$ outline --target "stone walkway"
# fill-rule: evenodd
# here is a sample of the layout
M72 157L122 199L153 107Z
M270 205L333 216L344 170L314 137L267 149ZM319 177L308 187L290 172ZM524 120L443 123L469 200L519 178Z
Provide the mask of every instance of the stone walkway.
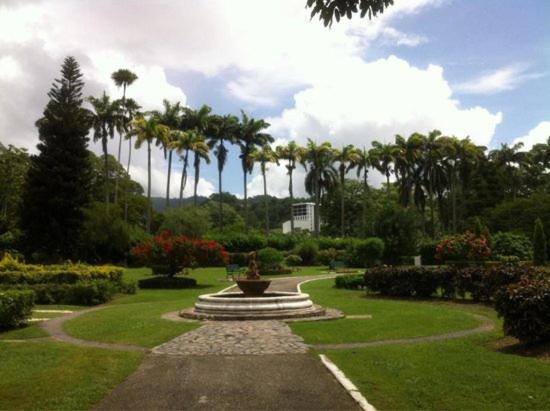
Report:
M154 348L152 352L156 354L181 355L253 355L306 353L308 349L301 337L294 335L286 324L278 321L214 321L205 322L203 326L197 329L186 333L168 342Z

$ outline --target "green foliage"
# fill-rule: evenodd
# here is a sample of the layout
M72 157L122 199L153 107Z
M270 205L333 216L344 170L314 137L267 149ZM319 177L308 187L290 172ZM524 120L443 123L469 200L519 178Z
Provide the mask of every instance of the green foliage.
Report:
M224 231L227 232L231 232L244 231L244 221L242 217L232 205L226 203L222 203ZM219 202L214 200L214 195L212 195L211 200L208 201L201 207L208 212L210 222L213 228L219 227L220 225Z
M211 235L210 238L218 242L224 246L227 251L232 252L249 252L258 250L267 246L267 242L264 236L251 232L247 234L243 232Z
M266 238L267 246L274 248L281 251L288 251L293 249L299 241L299 237L295 235L279 234L272 233Z
M34 304L34 294L32 291L24 290L10 290L4 291L0 290L0 329L14 328L25 322L32 315L32 311Z
M26 149L21 148L17 148L11 145L6 147L0 142L0 237L7 233L12 232L16 227L19 211L20 213L21 198L25 177L30 163L28 154ZM0 244L0 249L3 249L2 244Z
M138 285L140 289L180 289L191 288L196 287L197 281L193 278L175 276L177 277L154 277L142 279L138 280Z
M169 231L175 235L184 235L191 238L199 239L204 237L207 233L211 225L210 220L210 215L208 210L196 207L184 207L182 208L173 208L169 209L164 212L164 220L161 225L159 231Z
M436 265L435 252L436 254L436 248L440 241L432 240L423 240L420 244L419 249L422 265Z
M352 244L348 249L348 265L352 267L359 267L363 268L371 266L379 262L383 256L384 250L384 242L379 238L372 237L374 238L368 238L364 240L358 240Z
M112 299L115 293L121 289L112 282L107 280L93 280L89 281L82 281L74 283L43 283L15 286L14 289L25 290L31 290L35 296L35 302L38 304L59 304L82 305L95 305L104 303Z
M348 255L345 250L341 249L329 248L318 251L317 260L321 265L329 266L332 261L342 261L347 259Z
M388 203L380 212L375 223L375 230L376 236L382 239L385 245L384 252L384 260L393 263L398 262L400 256L409 255L414 255L417 249L417 244L419 240L419 216L414 210L404 208L400 206Z
M286 265L291 267L298 266L302 265L303 262L301 257L298 255L294 254L290 254L284 260Z
M526 342L546 342L550 341L550 278L531 279L525 276L519 282L502 289L496 294L495 303L495 307L500 316L504 318L504 323L503 327L505 334L510 335Z
M393 0L349 0L345 1L331 0L307 0L306 7L312 9L311 14L311 19L318 14L325 27L332 25L334 19L338 22L345 17L351 19L354 14L360 12L361 19L366 16L371 19L379 14L382 14L387 7L393 4Z
M542 265L546 264L548 255L546 237L543 225L541 220L537 218L535 222L535 226L533 238L533 260L535 265Z
M246 267L248 262L248 253L242 253L235 252L237 253L229 253L229 263L231 264L235 264L241 267Z
M440 276L438 271L415 267L397 268L399 267L378 267L367 270L364 276L364 280L366 287L370 290L386 296L399 297L416 297L423 298L430 297L438 289Z
M532 247L531 242L526 235L510 232L498 232L492 236L491 248L493 257L499 260L503 257L516 257L520 260L524 261L531 260L532 256Z
M359 289L365 287L364 275L361 274L357 275L349 275L337 276L335 279L335 288L355 289Z
M316 263L319 250L317 243L311 240L305 240L298 244L293 253L300 256L304 265L313 265Z
M491 255L491 251L484 236L479 237L468 231L463 234L447 237L440 241L436 248L435 259L439 262L445 262L449 263L454 262L479 262L487 260Z
M48 94L50 100L45 108L43 117L37 121L39 133L38 155L31 157L31 163L27 176L23 198L21 226L25 234L25 245L29 254L34 251L40 251L44 257L52 260L76 257L79 239L83 222L82 208L89 203L91 179L92 175L87 147L90 124L87 110L82 107L82 90L84 85L78 64L74 58L67 57L62 67L62 78L56 81Z
M271 271L279 269L284 259L283 253L271 247L267 247L258 251L256 256L256 260L261 274L265 271Z

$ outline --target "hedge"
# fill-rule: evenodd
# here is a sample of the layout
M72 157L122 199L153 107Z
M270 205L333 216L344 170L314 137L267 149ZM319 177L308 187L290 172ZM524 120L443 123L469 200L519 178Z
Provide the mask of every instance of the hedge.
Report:
M195 279L187 277L153 277L151 278L142 279L138 281L138 285L140 289L177 289L192 288L196 286L197 282Z
M509 285L501 289L496 293L495 300L495 307L500 317L504 319L503 327L505 334L513 336L524 342L545 342L550 341L550 278L531 279L525 276L517 283Z
M109 266L68 265L66 266L41 266L25 265L23 271L0 271L0 285L9 284L15 285L26 284L45 284L49 283L64 284L74 284L82 281L105 280L118 284L122 283L123 270L117 267Z
M4 329L17 327L32 315L32 311L34 304L34 292L26 290L10 290L8 291L0 291L0 329Z
M359 274L360 275L349 275L337 276L335 279L335 287L338 288L353 289L357 289L364 288L365 286L364 276Z

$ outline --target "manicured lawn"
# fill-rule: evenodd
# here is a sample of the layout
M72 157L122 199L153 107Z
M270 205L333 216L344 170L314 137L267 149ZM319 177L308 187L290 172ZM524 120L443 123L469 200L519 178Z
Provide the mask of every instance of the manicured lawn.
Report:
M141 353L120 352L100 349L88 348L53 342L35 343L10 343L0 342L0 409L45 409L68 410L87 410L101 399L113 388L137 368L143 356Z
M374 298L367 298L364 291L345 290L333 288L334 280L322 280L304 284L301 290L310 294L314 302L323 306L341 309L346 315L372 315L371 319L345 319L323 322L302 322L290 323L293 332L303 337L307 343L314 344L337 343L346 343L425 336L472 328L479 326L479 321L462 311L443 304L434 304Z
M326 353L344 372L355 384L374 407L381 410L397 409L489 410L548 409L550 402L550 362L539 359L501 353L485 347L499 337L499 333L490 333L471 337L443 342L410 345L373 347L350 350L334 350Z
M47 333L35 324L31 324L17 329L6 331L0 333L0 340L5 340L12 339L16 340L23 339L28 339L42 337L47 337L48 335Z
M225 280L225 268L200 268L192 271L190 276L197 279L199 288L178 290L140 290L134 295L122 296L109 303L106 309L86 314L82 316L69 321L64 324L65 331L71 335L79 338L98 341L133 344L148 347L153 347L192 329L198 327L198 323L183 323L162 319L161 315L167 312L180 310L184 308L193 306L198 295L216 292L233 284ZM151 275L149 269L140 268L126 270L125 279L134 281ZM314 275L324 271L327 267L304 267L299 271L292 275Z

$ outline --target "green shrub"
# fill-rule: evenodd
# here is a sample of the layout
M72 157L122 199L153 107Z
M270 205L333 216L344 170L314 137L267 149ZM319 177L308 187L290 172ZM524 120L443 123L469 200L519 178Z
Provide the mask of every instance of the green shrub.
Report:
M344 240L339 238L328 237L322 236L323 237L319 237L315 240L317 241L319 250L323 250L332 249L341 250L345 249L347 244L346 244Z
M546 278L532 279L525 277L519 282L501 289L496 295L495 300L495 307L500 317L504 319L503 329L505 334L513 336L524 342L546 342L550 341L550 279Z
M0 291L0 329L5 329L17 327L28 319L32 315L32 311L34 304L34 294L32 291L24 290L10 290L6 291Z
M360 274L356 275L349 275L337 276L335 279L335 288L355 289L359 289L365 287L364 275Z
M285 264L288 266L292 266L292 267L296 266L300 266L302 264L302 260L300 256L295 254L289 254L285 259Z
M164 219L160 227L159 232L168 231L175 235L184 235L191 238L199 239L204 237L210 228L210 215L207 209L195 207L180 207L176 208L169 208L164 213Z
M330 248L328 249L324 249L319 251L317 257L317 261L322 265L328 266L333 261L340 261L347 260L347 253L343 250L338 250L334 248Z
M437 264L435 257L436 249L439 242L440 241L431 240L427 241L424 241L420 244L419 249L421 260L422 265L433 265Z
M210 236L212 239L223 245L226 250L230 252L252 252L266 247L267 243L265 237L254 233L247 234L240 232L234 233Z
M274 248L281 251L288 251L293 249L296 245L298 241L297 237L292 235L278 234L271 234L267 237L266 242L268 247Z
M187 277L179 277L153 277L139 280L138 285L140 289L180 289L191 288L196 287L197 283L195 279Z
M440 272L436 270L432 270L420 267L395 267L377 267L367 270L364 276L365 285L370 290L387 296L402 297L414 297L427 298L434 294L440 286Z
M513 256L517 257L521 260L526 261L532 259L532 247L531 242L526 235L509 232L498 232L492 236L492 241L491 248L493 257L497 259L506 256Z
M122 282L123 270L117 267L111 266L66 265L38 266L25 265L22 271L0 271L0 284L43 284L47 283L68 284L72 284L83 281L100 280L104 280L119 284Z
M278 270L283 262L284 258L283 254L279 251L275 249L270 247L266 247L258 251L256 257L257 264L261 274L268 271Z
M535 226L533 240L533 261L535 265L542 265L546 264L547 260L547 250L546 237L543 225L541 220L538 217L535 222Z
M317 243L311 240L306 240L298 244L295 250L295 254L300 256L304 265L312 265L316 264L317 260L317 256L319 251Z
M240 252L237 252L233 253L229 253L229 260L230 264L235 264L240 266L241 267L246 267L248 264L248 257L249 253Z
M364 268L374 265L380 261L383 255L384 249L384 242L378 238L373 237L362 240L357 240L349 246L348 253L348 258L347 262L349 266Z

